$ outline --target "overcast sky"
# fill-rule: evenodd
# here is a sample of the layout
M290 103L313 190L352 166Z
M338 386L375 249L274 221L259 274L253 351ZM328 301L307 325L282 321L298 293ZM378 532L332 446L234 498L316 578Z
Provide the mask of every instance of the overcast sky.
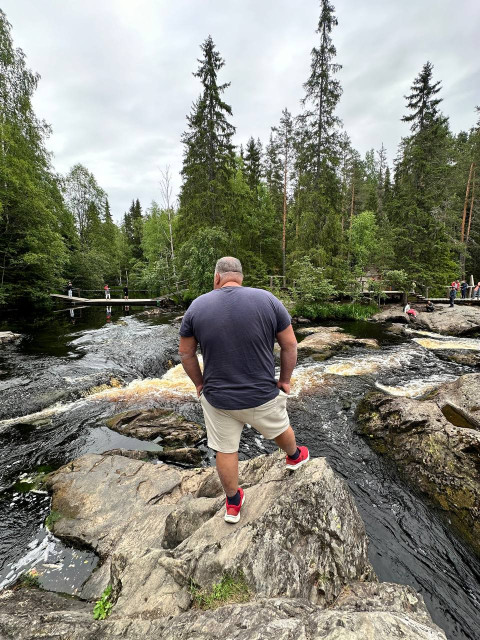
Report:
M54 153L54 167L63 174L78 161L94 173L100 185L107 191L115 218L119 220L133 198L139 198L144 208L154 199L160 200L158 184L160 169L170 164L176 192L180 185L179 171L182 163L181 133L185 128L185 117L201 88L193 74L200 54L199 45L210 33L226 63L219 80L232 82L224 97L233 109L233 124L237 127L236 144L244 143L251 135L267 142L271 126L277 123L284 107L298 114L303 82L307 79L320 6L316 0L31 0L2 0L2 7L12 25L13 42L25 51L29 66L42 76L34 101L36 113L54 127L48 146ZM409 129L399 120L405 112L405 94L427 59L434 63L434 79L443 81L443 109L454 132L470 128L475 122L474 106L480 103L479 43L480 5L479 0L334 0L339 24L333 33L338 62L344 66L339 76L344 90L338 112L354 145L362 153L384 142L392 162L399 140Z

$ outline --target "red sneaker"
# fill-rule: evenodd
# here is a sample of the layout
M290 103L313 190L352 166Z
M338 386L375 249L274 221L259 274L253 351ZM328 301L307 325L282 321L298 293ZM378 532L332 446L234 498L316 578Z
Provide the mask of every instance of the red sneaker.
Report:
M233 523L237 523L240 519L240 511L242 507L245 500L244 492L242 488L239 488L240 496L240 504L237 506L229 503L227 497L226 502L226 509L224 518L226 522Z
M299 456L295 460L291 458L287 455L286 458L286 468L290 470L295 470L299 468L307 462L309 461L309 452L308 448L304 446L299 447L300 452Z

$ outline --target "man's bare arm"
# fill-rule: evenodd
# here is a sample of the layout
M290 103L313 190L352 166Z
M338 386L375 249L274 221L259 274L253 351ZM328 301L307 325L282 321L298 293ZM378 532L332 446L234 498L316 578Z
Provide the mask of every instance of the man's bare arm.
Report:
M277 386L283 390L287 395L290 391L290 382L291 376L296 364L297 358L297 341L291 324L286 329L278 333L276 337L281 349L280 354L280 377Z
M179 354L183 368L196 387L198 397L203 389L203 376L199 364L196 352L198 341L193 337L182 337L181 335L179 346Z

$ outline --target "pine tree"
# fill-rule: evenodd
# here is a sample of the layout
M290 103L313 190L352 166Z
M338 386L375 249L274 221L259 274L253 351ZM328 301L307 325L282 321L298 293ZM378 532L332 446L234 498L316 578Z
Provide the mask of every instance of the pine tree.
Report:
M197 229L207 226L229 226L225 216L230 195L230 180L233 176L235 165L234 146L231 140L235 130L226 117L233 115L231 108L221 97L230 83L218 84L217 75L225 63L216 49L210 35L201 46L203 55L198 70L193 75L200 79L203 89L200 96L193 105L191 113L187 118L188 129L182 136L182 141L185 146L182 173L183 181L180 196L179 225L183 239L190 237Z
M282 226L282 275L286 277L286 243L288 202L289 198L290 176L294 160L293 155L294 129L294 125L292 117L289 111L285 108L282 112L279 127L272 128L276 137L276 144L279 154L279 158L282 165Z

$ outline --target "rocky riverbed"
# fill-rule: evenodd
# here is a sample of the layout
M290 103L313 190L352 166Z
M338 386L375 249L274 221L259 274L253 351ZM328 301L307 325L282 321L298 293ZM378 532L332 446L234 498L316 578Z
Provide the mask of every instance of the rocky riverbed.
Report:
M6 637L33 638L52 632L59 638L157 637L178 638L227 636L232 624L236 637L381 638L414 632L420 638L446 637L430 621L445 629L448 640L475 640L480 621L478 614L480 564L450 532L447 524L407 486L391 463L378 456L354 431L356 403L376 386L390 396L416 398L474 369L469 365L444 359L423 341L451 340L446 336L412 333L412 324L398 336L386 332L381 323L353 322L334 327L308 327L297 335L321 336L317 345L301 348L288 408L300 442L308 444L313 458L303 477L282 475L281 456L262 455L276 449L251 429L245 429L240 448L247 497L245 523L223 530L223 500L205 441L196 392L175 362L178 327L158 316L119 317L103 327L69 326L67 313L64 334L53 333L48 349L43 348L41 331L34 339L26 327L10 326L24 338L3 346L0 356L0 391L6 419L0 422L0 483L4 490L0 502L0 584L11 585L21 572L34 568L43 587L77 595L73 601L39 590L11 588L0 592L0 630ZM215 610L200 609L225 580L238 581L239 597ZM112 615L105 621L93 621L91 609L108 584L112 587ZM44 393L63 389L70 383L72 393L53 403L36 400ZM23 375L28 392L23 406L10 382ZM48 496L38 483L48 470L60 468L49 478ZM53 533L46 533L43 522L50 509ZM128 606L141 593L138 615ZM271 559L275 549L283 560L281 567ZM234 564L242 565L241 577L233 572ZM256 550L255 558L248 553L246 542ZM165 604L159 603L157 592L165 594ZM329 339L335 334L335 345L330 349ZM88 310L100 319L101 310ZM324 363L322 349L329 350Z

